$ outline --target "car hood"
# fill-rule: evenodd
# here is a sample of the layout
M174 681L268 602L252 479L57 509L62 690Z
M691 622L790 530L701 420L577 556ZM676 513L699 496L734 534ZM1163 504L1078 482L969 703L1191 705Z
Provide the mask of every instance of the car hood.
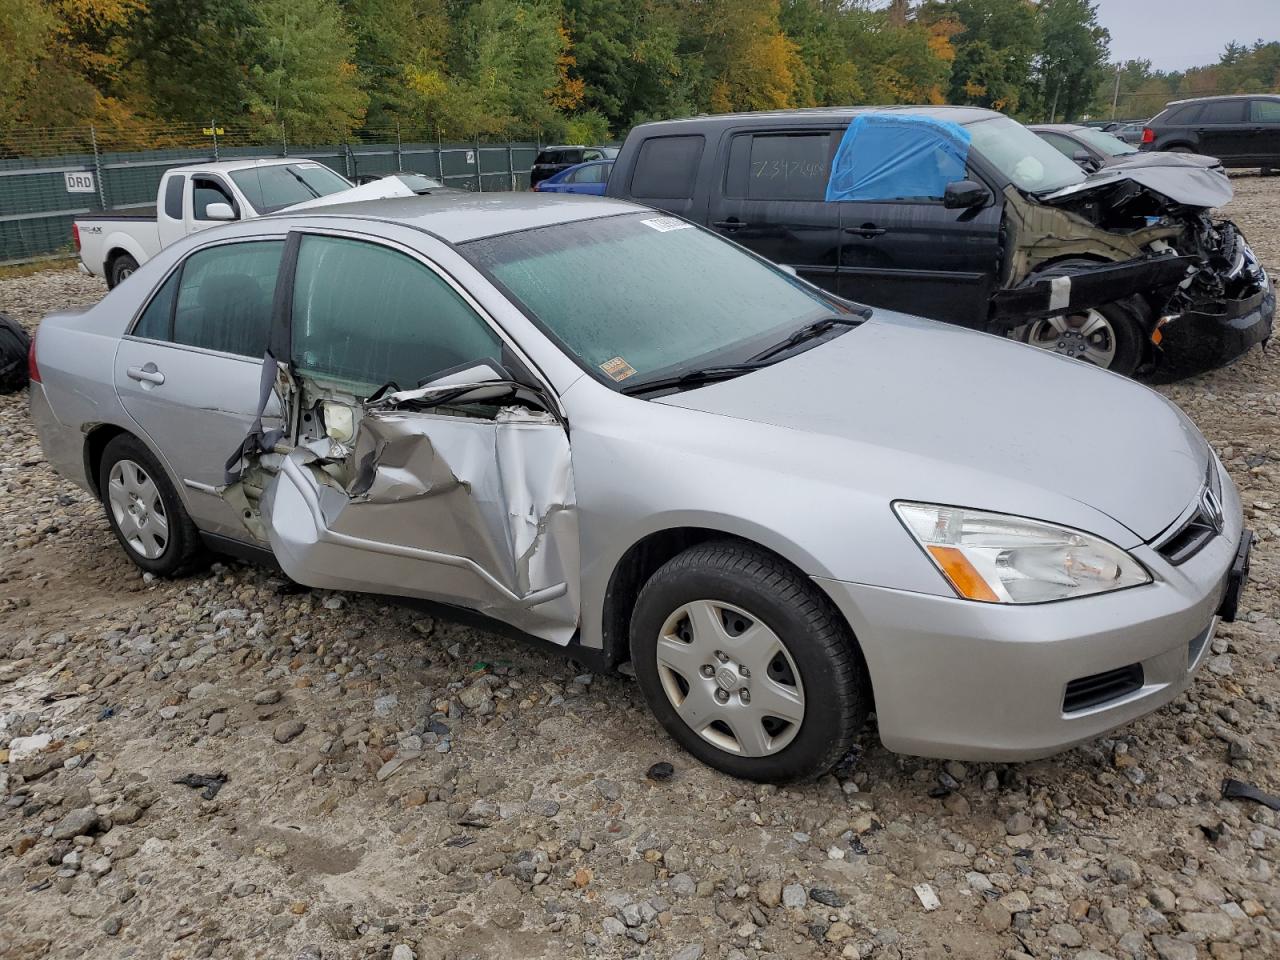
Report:
M1203 169L1217 169L1221 167L1221 162L1218 158L1204 155L1156 151L1120 155L1109 158L1105 164L1105 169L1114 170L1120 168L1127 169L1141 167L1187 167Z
M996 510L1002 509L999 485L1010 484L1068 498L1105 514L1147 542L1168 527L1197 495L1208 471L1208 446L1198 430L1173 404L1151 390L1126 379L1044 351L993 336L879 310L876 318L815 348L742 377L662 398L661 403L809 433L824 439L819 452L827 462L857 462L861 453L879 460L898 452L905 473L892 496L910 498L926 484L937 500ZM950 466L967 480L958 490L947 486L945 470ZM830 442L846 442L874 450L835 451ZM924 462L938 466L932 477L918 476Z
M1050 203L1083 196L1093 191L1107 189L1125 179L1133 181L1150 191L1181 205L1205 209L1223 206L1233 198L1233 189L1229 180L1222 172L1202 166L1190 164L1176 165L1166 164L1144 165L1128 165L1105 167L1082 182L1037 196L1041 202Z

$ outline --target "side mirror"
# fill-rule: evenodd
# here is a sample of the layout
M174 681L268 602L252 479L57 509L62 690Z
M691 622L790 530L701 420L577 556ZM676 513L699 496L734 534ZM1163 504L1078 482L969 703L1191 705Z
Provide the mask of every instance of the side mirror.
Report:
M943 199L944 208L965 210L985 204L991 196L984 185L972 180L953 181L946 186Z
M1075 163L1087 172L1091 172L1097 169L1098 165L1093 156L1087 151L1083 149L1079 149L1074 152L1072 159Z
M218 221L232 221L236 219L236 215L232 207L229 203L221 202L215 202L207 205L204 219Z

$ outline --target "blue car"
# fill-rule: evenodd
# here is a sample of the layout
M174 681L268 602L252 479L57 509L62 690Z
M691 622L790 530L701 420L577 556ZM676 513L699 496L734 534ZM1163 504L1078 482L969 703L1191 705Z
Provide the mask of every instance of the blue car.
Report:
M554 192L603 196L614 163L612 159L585 162L570 167L537 184L534 189L539 192Z

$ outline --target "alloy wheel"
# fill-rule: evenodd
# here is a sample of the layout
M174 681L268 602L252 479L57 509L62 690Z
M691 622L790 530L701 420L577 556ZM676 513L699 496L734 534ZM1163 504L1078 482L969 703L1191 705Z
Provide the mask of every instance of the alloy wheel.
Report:
M133 460L122 459L112 466L108 479L108 504L115 523L128 546L142 557L151 560L158 559L164 552L169 541L169 525L162 498L154 481L140 465Z
M667 618L660 633L655 653L661 687L683 723L705 740L723 751L742 756L761 757L781 752L796 737L805 716L805 696L798 669L783 640L761 620L739 607L713 600L699 600L682 605Z
M1033 322L1027 334L1027 343L1062 355L1081 360L1106 369L1110 368L1115 359L1117 348L1116 334L1109 321L1100 311L1091 308L1080 313L1054 316Z

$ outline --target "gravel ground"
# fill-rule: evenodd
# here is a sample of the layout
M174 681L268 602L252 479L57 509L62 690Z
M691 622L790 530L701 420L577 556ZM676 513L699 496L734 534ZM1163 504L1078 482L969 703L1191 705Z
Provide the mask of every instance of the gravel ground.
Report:
M21 396L0 398L0 538L0 758L0 954L4 957L539 958L665 958L864 957L887 958L1219 958L1280 956L1280 815L1252 803L1219 799L1225 776L1280 794L1277 649L1280 475L1280 364L1257 349L1231 367L1167 389L1224 456L1260 537L1241 622L1224 627L1194 688L1170 706L1107 739L1028 765L947 764L891 755L867 732L857 755L819 783L782 789L739 783L693 763L655 726L631 680L582 674L557 657L377 599L302 590L269 571L226 563L182 582L147 582L122 556L95 501L46 469ZM65 269L0 280L0 308L33 325L45 310L99 299L103 285ZM1280 179L1241 177L1230 209L1273 273L1280 276ZM174 782L191 774L226 779L221 787ZM670 780L645 775L663 760L675 766Z

